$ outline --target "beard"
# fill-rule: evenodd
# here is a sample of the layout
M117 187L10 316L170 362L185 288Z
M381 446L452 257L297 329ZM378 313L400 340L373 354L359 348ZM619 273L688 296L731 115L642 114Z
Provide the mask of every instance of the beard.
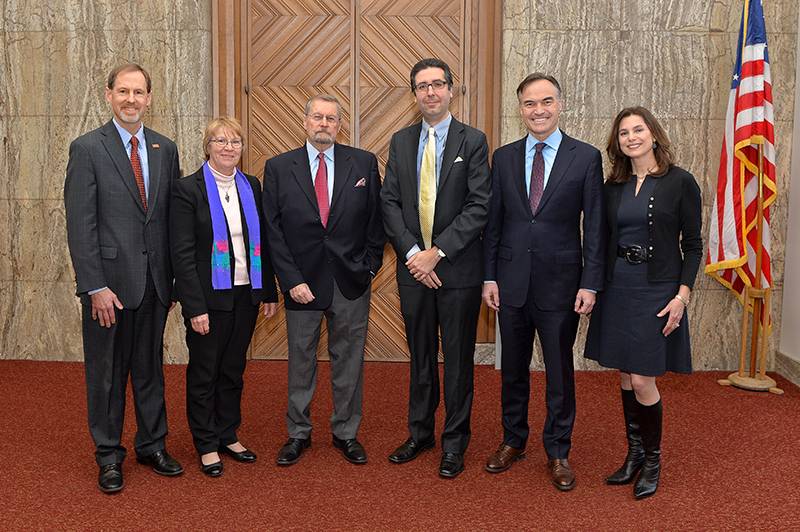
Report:
M315 143L325 145L333 144L334 140L330 132L323 130L317 130L311 139Z

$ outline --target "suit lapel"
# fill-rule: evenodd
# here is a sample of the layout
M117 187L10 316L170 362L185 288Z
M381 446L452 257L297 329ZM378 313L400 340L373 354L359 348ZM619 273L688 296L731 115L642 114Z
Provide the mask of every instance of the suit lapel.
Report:
M525 163L526 153L526 137L524 137L513 146L515 151L512 166L512 177L519 194L520 199L526 211L530 212L529 190L526 189Z
M162 165L162 151L160 147L154 147L152 142L148 138L154 137L153 131L144 128L146 150L148 155L149 182L147 218L149 218L151 213L155 210L159 195L158 191L163 182L161 169Z
M447 137L448 137L444 148L443 157L438 186L436 190L441 190L448 177L453 166L455 158L460 150L465 138L465 129L463 124L453 118L451 122ZM465 160L462 164L466 164Z
M330 206L331 212L338 203L343 192L348 188L354 186L350 183L353 164L348 152L339 144L335 144L334 151L334 182L333 197Z
M292 171L293 176L297 182L299 187L317 212L319 215L319 207L317 201L312 178L310 166L308 159L308 153L304 144L302 147L295 150Z
M562 132L563 136L562 140L551 170L548 180L538 207L537 212L543 208L562 179L563 179L575 156L574 150L576 146L573 140Z
M404 154L401 162L398 156L398 162L403 164L405 172L398 172L398 176L406 176L406 181L404 185L411 190L411 195L414 199L414 207L418 213L419 205L418 180L417 169L417 157L418 153L421 128L421 122L420 122L409 127L403 137L404 146L399 147L398 152Z
M101 132L104 136L102 142L117 170L123 182L136 202L144 213L144 207L134 173L128 155L112 119L103 126Z

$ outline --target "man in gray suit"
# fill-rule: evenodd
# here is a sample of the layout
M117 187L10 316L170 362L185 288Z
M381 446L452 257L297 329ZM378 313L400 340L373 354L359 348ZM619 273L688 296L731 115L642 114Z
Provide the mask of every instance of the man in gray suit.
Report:
M180 175L177 148L172 141L142 125L142 118L152 99L150 75L139 65L123 64L110 72L105 94L115 117L104 125L74 140L70 146L64 193L69 248L76 276L77 292L82 304L82 322L89 429L96 446L95 458L100 468L98 486L105 493L119 492L124 486L121 466L127 451L121 444L128 374L131 379L138 429L134 439L137 462L151 466L159 474L170 476L182 473L182 466L165 452L167 429L164 395L163 358L163 334L171 300L173 278L168 247L168 215L171 184Z
M443 452L438 475L452 479L464 470L463 456L471 436L470 421L473 392L474 353L483 282L481 232L487 223L492 190L486 136L481 132L454 119L449 111L453 80L449 65L438 59L423 59L414 66L410 74L411 89L424 120L394 134L391 141L384 183L381 193L384 227L397 255L397 282L411 360L408 425L410 436L388 459L396 464L414 460L421 452L435 447L435 412L439 404L438 349L440 331L444 363L443 387L446 415L441 439Z

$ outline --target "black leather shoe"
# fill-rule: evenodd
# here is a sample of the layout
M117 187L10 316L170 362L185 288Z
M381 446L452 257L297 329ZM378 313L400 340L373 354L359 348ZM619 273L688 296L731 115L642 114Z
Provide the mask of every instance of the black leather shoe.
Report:
M218 451L221 454L225 454L229 455L233 457L235 461L245 463L251 463L257 461L257 456L252 451L245 449L244 451L238 452L231 450L228 446L224 445L220 445Z
M100 467L98 482L98 486L101 491L105 493L113 493L121 491L124 486L124 481L121 469L121 464L109 464Z
M144 465L151 465L154 471L159 474L167 476L173 476L181 474L184 470L182 466L164 450L160 450L148 456L141 456L137 453L136 458L137 462Z
M210 477L217 477L221 475L223 471L223 462L219 461L207 465L203 464L201 459L201 471L205 474Z
M356 464L363 464L367 463L367 456L364 448L356 438L342 440L333 435L332 440L333 446L338 449L342 450L344 458L350 462Z
M301 457L304 450L309 448L311 444L311 438L310 435L307 439L290 438L280 451L277 460L277 464L281 466L287 466L296 463Z
M439 469L439 475L446 478L455 478L463 471L465 467L462 454L446 452L443 453L441 463Z
M435 446L435 439L433 436L427 441L417 444L413 439L413 437L409 437L404 444L403 444L389 456L389 461L396 463L405 463L415 459L422 451L433 449Z

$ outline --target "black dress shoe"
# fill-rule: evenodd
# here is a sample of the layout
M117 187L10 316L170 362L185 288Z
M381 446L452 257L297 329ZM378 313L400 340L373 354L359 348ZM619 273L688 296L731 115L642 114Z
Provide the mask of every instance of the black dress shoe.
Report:
M223 462L219 461L207 465L203 464L201 458L201 471L205 474L210 477L217 477L221 475L223 471Z
M231 450L228 446L224 445L220 445L218 451L221 454L226 454L231 456L238 462L246 463L250 463L255 462L257 458L256 454L249 450L245 449L244 451L238 452Z
M154 471L159 474L167 476L173 476L181 474L184 470L182 466L164 450L160 450L148 456L142 456L137 453L136 458L137 462L144 465L151 465Z
M101 491L105 493L113 493L121 491L124 486L124 481L121 469L121 464L109 464L100 467L98 482L98 486Z
M301 457L304 450L309 448L311 444L311 438L310 435L307 439L290 438L280 451L277 460L277 464L281 466L287 466L296 463Z
M435 447L435 439L433 436L427 441L417 444L413 439L413 437L409 437L404 444L403 444L389 456L389 461L396 463L405 463L415 459L421 452L431 449Z
M332 442L335 448L342 450L344 458L353 464L363 464L367 463L367 456L365 450L358 440L354 438L350 439L342 440L333 435Z
M463 455L455 453L446 452L443 453L441 463L439 469L439 475L446 478L455 478L463 471L465 467L463 459Z

